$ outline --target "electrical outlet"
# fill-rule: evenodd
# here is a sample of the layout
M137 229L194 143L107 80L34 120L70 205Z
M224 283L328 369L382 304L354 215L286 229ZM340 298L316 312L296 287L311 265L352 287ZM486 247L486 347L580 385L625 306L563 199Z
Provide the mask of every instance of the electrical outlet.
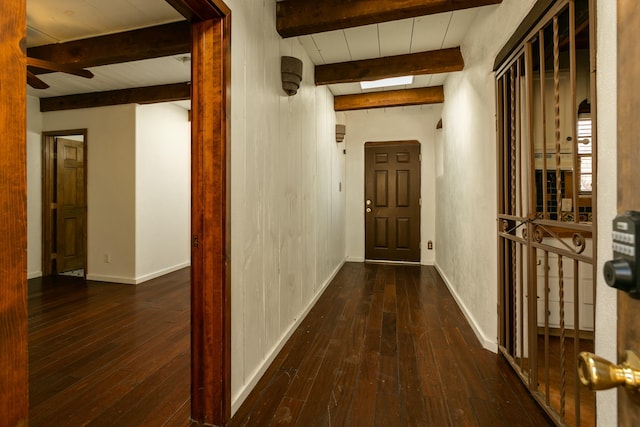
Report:
M432 241L428 241L428 250L433 250L433 243Z
M104 256L104 261L105 263L109 263L111 262L111 258L109 253L105 253Z

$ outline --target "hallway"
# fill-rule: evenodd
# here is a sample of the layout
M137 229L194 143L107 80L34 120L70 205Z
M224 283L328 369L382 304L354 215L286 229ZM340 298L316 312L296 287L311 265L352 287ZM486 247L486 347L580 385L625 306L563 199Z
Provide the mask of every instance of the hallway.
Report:
M231 426L295 425L300 426L439 426L448 425L509 426L538 426L550 424L502 358L483 349L433 267L346 263L233 418ZM189 277L187 268L136 287L60 278L55 281L37 279L29 282L31 426L64 425L175 426L188 425L189 391L189 331L188 327Z
M481 347L471 328L434 267L347 263L342 269L233 418L231 426L297 425L305 426L541 426L550 424L503 359Z

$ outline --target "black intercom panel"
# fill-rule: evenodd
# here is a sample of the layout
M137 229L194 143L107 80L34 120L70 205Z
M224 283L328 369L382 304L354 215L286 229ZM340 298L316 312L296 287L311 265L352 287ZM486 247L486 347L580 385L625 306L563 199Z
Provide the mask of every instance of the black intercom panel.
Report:
M636 211L627 211L617 216L613 221L613 251L614 259L604 264L604 275L606 283L610 286L628 292L633 298L640 298L640 256L637 245L640 240L640 212Z

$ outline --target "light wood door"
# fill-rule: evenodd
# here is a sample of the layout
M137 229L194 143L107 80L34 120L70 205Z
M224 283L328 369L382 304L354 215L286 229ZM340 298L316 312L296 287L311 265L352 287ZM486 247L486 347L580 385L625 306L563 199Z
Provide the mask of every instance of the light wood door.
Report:
M84 268L86 232L86 200L84 178L84 141L79 141L62 138L57 138L56 155L57 159L56 186L57 191L56 252L56 264L58 273Z
M640 144L637 139L640 132L640 123L637 119L640 115L640 45L637 41L640 36L640 10L636 1L626 0L618 0L618 62L617 66L618 82L618 177L618 213L630 210L640 210L640 191L638 169L640 162ZM619 363L627 349L640 354L640 300L633 299L626 293L618 291L617 345L618 361ZM618 387L618 414L620 426L640 426L640 398L637 393L633 393L622 387Z
M406 142L376 143L365 144L365 219L365 258L372 260L407 261L420 262L420 145L416 140Z

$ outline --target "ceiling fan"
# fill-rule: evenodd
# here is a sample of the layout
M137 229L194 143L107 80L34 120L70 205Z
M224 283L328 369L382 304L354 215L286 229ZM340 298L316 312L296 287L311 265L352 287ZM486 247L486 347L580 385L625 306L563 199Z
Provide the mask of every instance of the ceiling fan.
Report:
M59 64L49 61L36 58L27 57L27 66L44 70L57 72L61 72L86 78L93 78L94 74L88 70L71 66ZM32 87L36 89L45 89L49 88L49 85L36 76L32 71L27 70L27 83Z

